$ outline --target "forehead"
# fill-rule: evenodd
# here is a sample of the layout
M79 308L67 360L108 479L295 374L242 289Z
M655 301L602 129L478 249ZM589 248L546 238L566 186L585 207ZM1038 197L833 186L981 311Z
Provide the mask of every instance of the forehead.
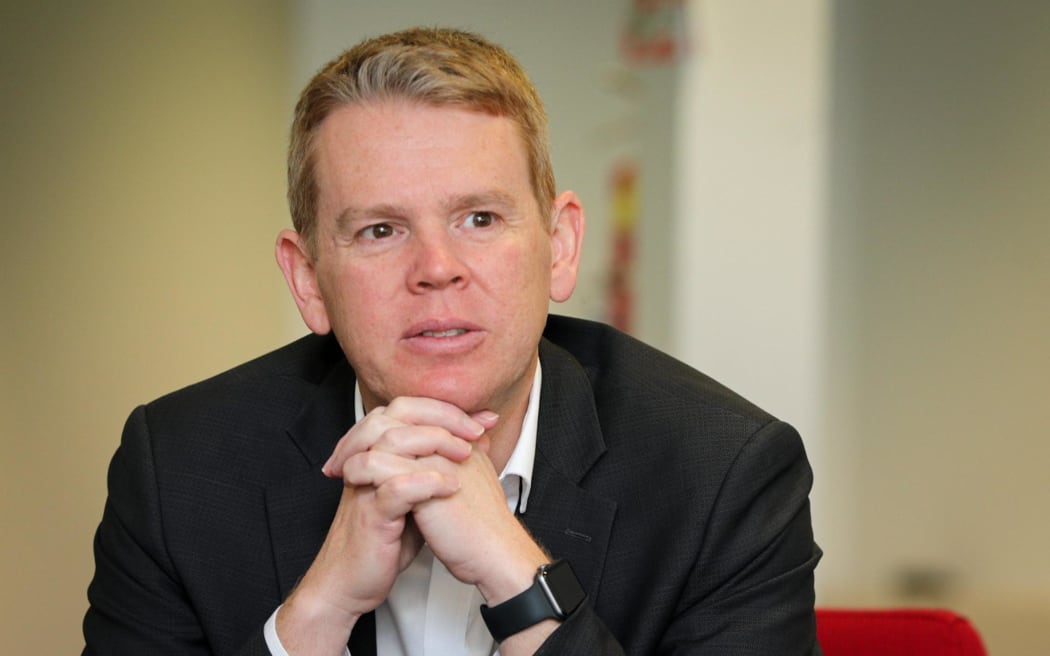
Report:
M530 177L525 143L515 122L508 118L453 106L434 106L408 100L395 99L345 105L334 110L319 126L314 145L314 158L321 201L330 193L379 191L384 194L424 187L434 188L438 183L462 193L477 193L476 185L494 186L504 193L530 192Z

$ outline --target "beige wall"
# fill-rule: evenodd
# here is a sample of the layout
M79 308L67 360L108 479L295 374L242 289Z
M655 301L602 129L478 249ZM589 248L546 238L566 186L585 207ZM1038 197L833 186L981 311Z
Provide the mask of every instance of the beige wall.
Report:
M284 342L288 301L271 255L274 234L286 223L282 163L289 103L286 22L282 2L241 1L144 3L129 0L85 3L7 3L0 6L0 185L3 243L0 315L0 428L2 439L0 562L4 570L0 608L6 653L79 653L86 587L92 572L91 538L104 502L106 464L117 444L123 419L133 406Z

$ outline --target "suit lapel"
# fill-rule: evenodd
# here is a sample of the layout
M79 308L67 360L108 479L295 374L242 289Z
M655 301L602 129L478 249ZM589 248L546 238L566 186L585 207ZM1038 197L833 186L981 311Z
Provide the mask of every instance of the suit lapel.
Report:
M327 478L321 474L320 468L330 455L336 443L354 422L353 393L354 375L346 361L341 359L318 385L315 393L288 429L287 434L302 454L305 467L301 473L271 486L265 491L271 538L281 600L285 599L308 568L320 549L337 508L342 489L341 481ZM359 620L351 634L349 646L353 656L374 656L376 652L374 614L370 612Z
M569 560L577 576L593 599L597 596L616 507L616 503L591 494L580 486L581 480L605 451L591 384L579 363L562 349L543 339L539 348L543 371L536 455L531 492L524 521L530 531L554 557Z
M271 486L265 492L271 531L271 538L282 600L286 597L313 560L322 544L337 507L342 488L341 481L326 478L320 470L337 441L353 423L353 374L348 364L343 360L331 369L318 385L315 392L286 432L304 456L301 472Z

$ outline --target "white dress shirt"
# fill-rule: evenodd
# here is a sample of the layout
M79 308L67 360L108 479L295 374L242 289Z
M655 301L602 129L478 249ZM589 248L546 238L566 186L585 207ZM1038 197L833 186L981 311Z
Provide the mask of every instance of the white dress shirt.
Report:
M419 554L397 578L386 600L375 610L377 647L377 656L406 656L460 654L471 656L487 656L498 654L495 643L481 617L480 610L483 599L475 586L463 584L453 577L441 562L435 559L429 547L425 544ZM499 477L509 508L519 514L525 511L530 490L535 456L541 370L538 362L518 442ZM276 610L263 629L269 650L273 656L288 656L276 632ZM359 387L355 384L355 412L358 422L365 416Z

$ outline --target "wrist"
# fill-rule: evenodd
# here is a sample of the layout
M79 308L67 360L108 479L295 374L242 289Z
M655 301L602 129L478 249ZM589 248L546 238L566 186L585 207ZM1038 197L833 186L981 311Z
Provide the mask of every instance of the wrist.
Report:
M486 604L490 606L495 606L523 592L533 585L538 568L552 560L539 546L533 545L534 548L509 562L505 561L493 571L491 575L478 582L477 586Z
M327 653L330 649L334 653L343 653L339 648L346 645L351 631L362 614L343 609L316 596L300 590L295 590L277 610L275 628L279 640L287 649L289 653Z
M481 610L482 618L495 640L500 643L535 626L543 624L549 628L544 632L549 633L550 619L561 623L585 600L586 595L569 563L563 559L539 566L534 576L533 583L524 591L496 605L482 605Z

